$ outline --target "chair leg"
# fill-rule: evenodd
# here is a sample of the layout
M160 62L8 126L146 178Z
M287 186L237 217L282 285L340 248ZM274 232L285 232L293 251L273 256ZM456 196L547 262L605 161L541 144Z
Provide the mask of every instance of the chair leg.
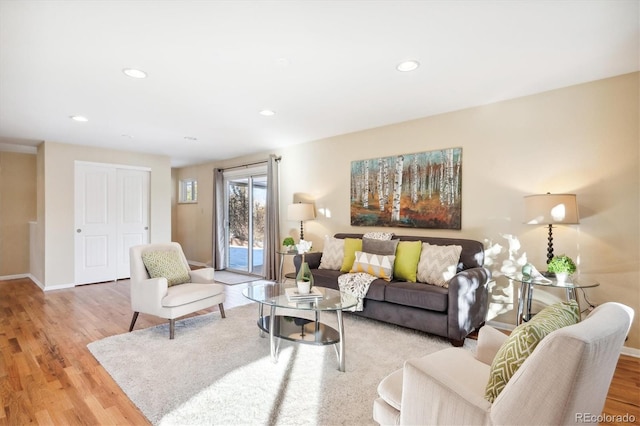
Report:
M131 332L133 330L134 326L139 314L139 312L134 312L131 323L130 324L129 332Z
M217 306L219 306L219 308L221 315L222 318L226 318L226 317L223 304L221 303Z
M170 339L174 339L175 329L175 319L170 319Z

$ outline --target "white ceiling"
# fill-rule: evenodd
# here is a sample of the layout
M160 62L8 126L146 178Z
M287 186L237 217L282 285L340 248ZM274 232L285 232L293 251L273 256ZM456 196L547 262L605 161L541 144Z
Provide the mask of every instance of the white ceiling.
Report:
M170 155L173 167L219 160L460 109L623 74L639 70L640 0L528 1L62 1L0 0L0 144L4 149L35 145L44 140ZM411 73L399 73L394 66L405 59L417 59L422 66ZM123 68L139 68L149 74L143 81L124 76ZM73 115L85 115L90 121L81 124L68 118ZM271 108L277 114L266 118L257 112Z

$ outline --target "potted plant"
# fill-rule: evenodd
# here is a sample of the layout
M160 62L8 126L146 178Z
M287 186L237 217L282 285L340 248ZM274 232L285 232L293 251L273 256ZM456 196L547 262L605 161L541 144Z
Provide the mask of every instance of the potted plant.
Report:
M576 266L571 258L563 254L564 255L554 256L548 265L548 272L552 274L556 277L559 282L564 282L569 275L573 274L576 270Z
M291 237L286 237L283 241L283 245L288 251L292 251L295 244L294 239Z

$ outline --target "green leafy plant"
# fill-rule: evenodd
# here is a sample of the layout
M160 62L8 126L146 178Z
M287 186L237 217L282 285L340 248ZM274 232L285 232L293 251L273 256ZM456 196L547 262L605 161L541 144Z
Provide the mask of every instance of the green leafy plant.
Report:
M291 237L286 237L283 241L283 246L288 247L294 246L295 244L295 242L293 238Z
M573 274L576 270L576 266L572 259L565 255L560 255L552 258L552 259L548 265L548 272L559 273L564 273Z

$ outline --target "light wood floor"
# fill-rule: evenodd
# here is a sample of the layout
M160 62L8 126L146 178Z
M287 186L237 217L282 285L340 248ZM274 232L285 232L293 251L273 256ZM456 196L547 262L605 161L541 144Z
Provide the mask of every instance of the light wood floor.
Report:
M50 424L57 425L143 425L149 423L93 357L86 347L88 343L109 336L127 332L132 314L129 304L129 282L125 281L82 286L71 289L43 292L28 279L0 281L0 401L4 409L0 411L0 425ZM607 414L635 416L636 422L640 422L640 359L621 356L604 410ZM249 303L240 293L242 285L228 286L226 309ZM144 328L159 324L165 321L141 313L135 329ZM218 310L214 308L197 314Z

